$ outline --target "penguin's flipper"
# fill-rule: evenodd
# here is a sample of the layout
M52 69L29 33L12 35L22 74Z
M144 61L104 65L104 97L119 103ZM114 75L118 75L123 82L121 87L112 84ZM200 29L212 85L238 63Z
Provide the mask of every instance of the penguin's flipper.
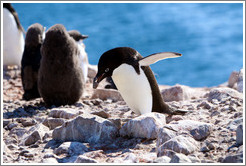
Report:
M155 63L160 60L168 58L174 58L182 56L182 54L173 52L160 52L162 53L157 53L149 55L150 56L144 57L145 58L139 60L139 65L142 66L148 66Z

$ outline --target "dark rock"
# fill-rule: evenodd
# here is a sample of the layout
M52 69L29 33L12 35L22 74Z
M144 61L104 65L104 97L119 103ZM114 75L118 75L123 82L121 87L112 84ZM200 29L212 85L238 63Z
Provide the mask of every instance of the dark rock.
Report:
M118 130L116 126L111 122L107 120L97 116L89 114L83 114L83 116L79 116L75 119L67 122L65 123L60 127L55 128L53 132L52 136L54 140L67 141L87 142L92 143L96 143L112 141L117 135L118 134Z
M237 127L236 134L236 141L237 145L242 145L243 143L243 125L241 124Z

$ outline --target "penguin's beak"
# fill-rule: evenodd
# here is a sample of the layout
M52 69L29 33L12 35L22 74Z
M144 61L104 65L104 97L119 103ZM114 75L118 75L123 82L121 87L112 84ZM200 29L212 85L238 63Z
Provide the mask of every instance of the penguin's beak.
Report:
M83 40L89 37L88 35L83 35L82 33L81 38Z
M94 78L93 83L93 88L96 89L97 88L99 84L104 78L105 73L102 74L98 76L98 75Z

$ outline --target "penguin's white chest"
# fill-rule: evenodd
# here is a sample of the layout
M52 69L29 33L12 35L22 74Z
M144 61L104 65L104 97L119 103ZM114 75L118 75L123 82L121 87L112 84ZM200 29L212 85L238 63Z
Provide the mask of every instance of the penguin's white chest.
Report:
M79 56L80 61L82 70L83 72L83 78L86 83L88 72L88 60L87 53L85 51L85 45L81 42L77 42L77 43L79 50L80 53Z
M151 88L148 80L143 70L140 67L140 74L138 74L132 66L127 64L122 64L117 68L113 71L112 78L120 93L123 98L127 104L135 113L140 114L150 113L152 110L152 102L153 104L152 93Z
M8 10L4 8L3 11L3 65L19 65L20 67L21 62L22 54L24 50L24 37L22 31L19 30L15 21L14 17Z

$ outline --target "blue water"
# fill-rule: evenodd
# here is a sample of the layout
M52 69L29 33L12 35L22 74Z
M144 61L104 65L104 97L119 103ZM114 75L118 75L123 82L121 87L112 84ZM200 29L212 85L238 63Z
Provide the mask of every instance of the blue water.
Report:
M164 60L150 66L156 75L158 83L168 85L182 84L195 87L212 86L218 85L227 81L233 70L239 71L243 66L243 4L235 3L136 3L119 3L115 4L111 3L102 3L98 4L86 3L65 4L51 3L29 3L27 4L19 3L12 4L19 15L21 23L26 31L31 24L38 22L48 28L57 23L63 24L68 30L77 29L82 33L90 36L85 40L86 48L89 58L90 64L97 64L101 54L110 49L121 46L129 46L139 51L142 56L146 56L153 53L165 51L169 51L182 53L183 57Z

